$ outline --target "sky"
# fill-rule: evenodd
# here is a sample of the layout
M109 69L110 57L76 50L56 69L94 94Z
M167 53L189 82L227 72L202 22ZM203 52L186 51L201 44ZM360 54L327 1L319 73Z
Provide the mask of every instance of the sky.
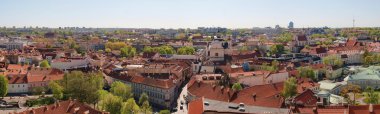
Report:
M209 27L243 28L262 27L273 27L278 24L282 27L286 27L291 20L296 28L317 27L321 27L325 26L332 27L353 27L353 19L355 19L355 26L360 27L380 27L380 0L0 0L0 27L5 26L10 27L14 26L19 27L29 26L50 27L78 27L111 28L186 28Z

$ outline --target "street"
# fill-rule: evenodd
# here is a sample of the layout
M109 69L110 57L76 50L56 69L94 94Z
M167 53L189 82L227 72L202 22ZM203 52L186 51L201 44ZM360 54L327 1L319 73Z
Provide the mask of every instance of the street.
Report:
M187 105L184 97L183 97L184 95L187 96L187 83L183 88L177 101L177 110L178 108L177 112L172 113L175 114L187 114L188 112ZM181 100L183 103L183 107L182 111L180 108L181 104Z

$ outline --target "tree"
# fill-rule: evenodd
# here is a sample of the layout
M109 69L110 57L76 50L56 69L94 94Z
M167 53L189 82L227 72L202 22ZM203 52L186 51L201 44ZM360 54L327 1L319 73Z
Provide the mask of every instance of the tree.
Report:
M35 95L43 95L43 93L47 90L43 87L39 86L40 87L33 87L32 89L32 93Z
M110 48L106 48L105 51L106 53L110 53L111 51L111 49Z
M50 68L49 62L47 60L43 60L42 62L41 60L40 67L45 68Z
M323 58L322 57L323 64L333 66L341 67L343 66L343 62L340 56L336 55L330 55L328 56L327 56Z
M186 38L186 34L184 33L180 33L176 35L175 38L178 39L182 39Z
M270 48L270 52L272 55L274 54L278 55L276 54L280 54L284 53L285 49L283 45L279 44L275 44L277 45L272 45Z
M159 114L170 114L170 111L168 110L160 110Z
M120 50L122 48L127 46L128 45L124 42L107 42L105 45L105 47L110 49L113 50Z
M273 60L275 61L272 61L271 65L273 69L273 72L277 72L279 70L279 66L280 64L277 60Z
M345 97L349 104L351 104L355 105L356 103L355 98L355 94L360 93L361 93L361 87L357 85L351 84L350 84L346 85L346 86L342 88L340 92L341 96ZM355 99L351 100L348 94L349 93L353 93L354 97L354 98Z
M110 92L115 95L120 97L125 100L129 99L129 98L133 97L132 90L132 88L130 86L123 83L119 81L115 81L117 82L113 82L111 86Z
M122 104L121 113L124 114L138 114L140 111L140 107L138 106L133 98L129 98L127 101Z
M366 102L368 104L379 104L379 94L375 92L374 88L373 90L370 86L368 87L367 87L365 91L366 93L365 92L365 97L364 102Z
M98 108L102 110L104 110L110 112L112 114L119 114L121 113L120 109L122 108L123 102L122 98L119 97L111 94L105 94L104 98L103 96L102 98L99 102Z
M140 109L142 113L147 114L151 114L152 112L152 108L149 103L149 101L144 101L142 105L141 104L141 109Z
M139 105L142 105L145 101L149 101L149 97L146 93L142 93L140 96L139 101Z
M0 95L2 98L7 95L8 89L8 80L5 76L1 75L0 76Z
M286 43L292 40L293 38L293 34L289 32L285 32L283 33L279 36L279 37L275 39L276 42L285 43Z
M284 84L284 87L282 93L281 93L283 97L288 98L296 95L297 93L297 82L295 78L294 77L290 77L292 78L287 79Z
M368 66L374 63L375 63L375 59L374 56L366 56L364 59L364 65Z
M131 46L127 46L125 47L120 49L121 53L120 55L123 57L134 57L136 54L136 48L135 48Z
M146 46L143 48L143 52L148 53L153 52L153 48L149 46Z
M238 91L242 90L243 89L240 83L234 83L232 87L233 90Z
M314 70L310 67L300 67L298 68L299 74L301 77L305 77L313 79L315 79L315 75Z
M195 53L195 49L192 47L187 46L183 46L183 47L177 49L177 53L180 55L193 55Z
M83 72L79 71L72 71L72 72L65 74L64 79L63 79L60 84L64 89L64 95L66 98L70 97L74 99L78 99L80 102L84 102L93 104L95 105L99 99L98 91L103 89L104 83L102 75L100 72L84 74Z
M153 49L155 52L159 52L161 54L174 54L175 52L175 51L172 46L162 45L164 46L156 47Z
M49 84L49 88L50 88L53 94L53 97L57 99L62 99L63 97L63 87L58 84L57 82L53 81L52 80Z

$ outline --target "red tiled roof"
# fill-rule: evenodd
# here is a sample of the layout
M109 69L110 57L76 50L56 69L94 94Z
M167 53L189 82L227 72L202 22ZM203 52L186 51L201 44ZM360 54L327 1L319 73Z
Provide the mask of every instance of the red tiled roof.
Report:
M278 83L263 85L259 85L247 88L244 89L237 93L237 94L232 101L232 102L237 103L243 103L249 105L257 106L270 107L279 108L283 106L284 101L280 94L283 89L283 82L279 83ZM255 100L254 98L255 95Z
M301 93L308 89L315 87L318 87L319 85L319 83L316 83L311 80L313 79L307 78L297 78L297 84L298 82L297 91L299 93Z
M43 106L38 108L27 110L22 112L16 113L14 114L87 114L85 113L92 114L109 114L108 112L104 112L96 110L92 108L91 107L74 100L68 100L66 101L62 101L58 103L50 104L52 105Z
M229 88L224 87L215 85L214 87L212 84L208 84L201 81L197 82L195 82L190 86L188 87L188 91L189 93L198 97L204 97L210 99L222 101L226 101L226 102L230 101L231 97L232 97L233 93Z
M204 110L203 97L201 98L199 98L190 102L188 106L188 114L203 114Z
M27 81L26 74L21 74L17 75L8 75L6 76L11 78L8 78L9 82L8 80L8 84L20 84L27 83Z
M344 114L348 112L347 107L341 106L327 106L321 107L310 106L306 107L297 107L291 110L290 114ZM359 113L362 114L367 114L365 113Z
M307 90L296 96L293 100L293 102L297 103L295 104L306 105L310 106L312 105L316 105L317 101L317 98L315 97L313 92L309 89L307 89Z
M64 72L58 69L50 68L33 68L28 72L27 77L28 84L30 82L40 82L54 80L58 80L63 79L64 73Z
M16 64L9 64L7 68L9 70L18 70L22 69L23 70L27 70L28 69L28 65L24 65L24 66Z
M306 35L298 35L297 37L298 41L307 41L307 39Z
M356 106L349 106L349 114L380 114L380 105L372 105L372 109L374 111L370 112L370 108L371 106L369 105L358 105Z

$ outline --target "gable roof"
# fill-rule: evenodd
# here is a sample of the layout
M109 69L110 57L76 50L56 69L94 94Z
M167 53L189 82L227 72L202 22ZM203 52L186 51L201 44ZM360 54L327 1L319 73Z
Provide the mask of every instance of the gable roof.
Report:
M17 113L13 113L16 114L74 114L72 113L81 114L110 114L107 112L99 111L79 102L80 101L72 100L68 100L66 101L57 102L55 103L50 105L44 106L37 108L24 111Z

